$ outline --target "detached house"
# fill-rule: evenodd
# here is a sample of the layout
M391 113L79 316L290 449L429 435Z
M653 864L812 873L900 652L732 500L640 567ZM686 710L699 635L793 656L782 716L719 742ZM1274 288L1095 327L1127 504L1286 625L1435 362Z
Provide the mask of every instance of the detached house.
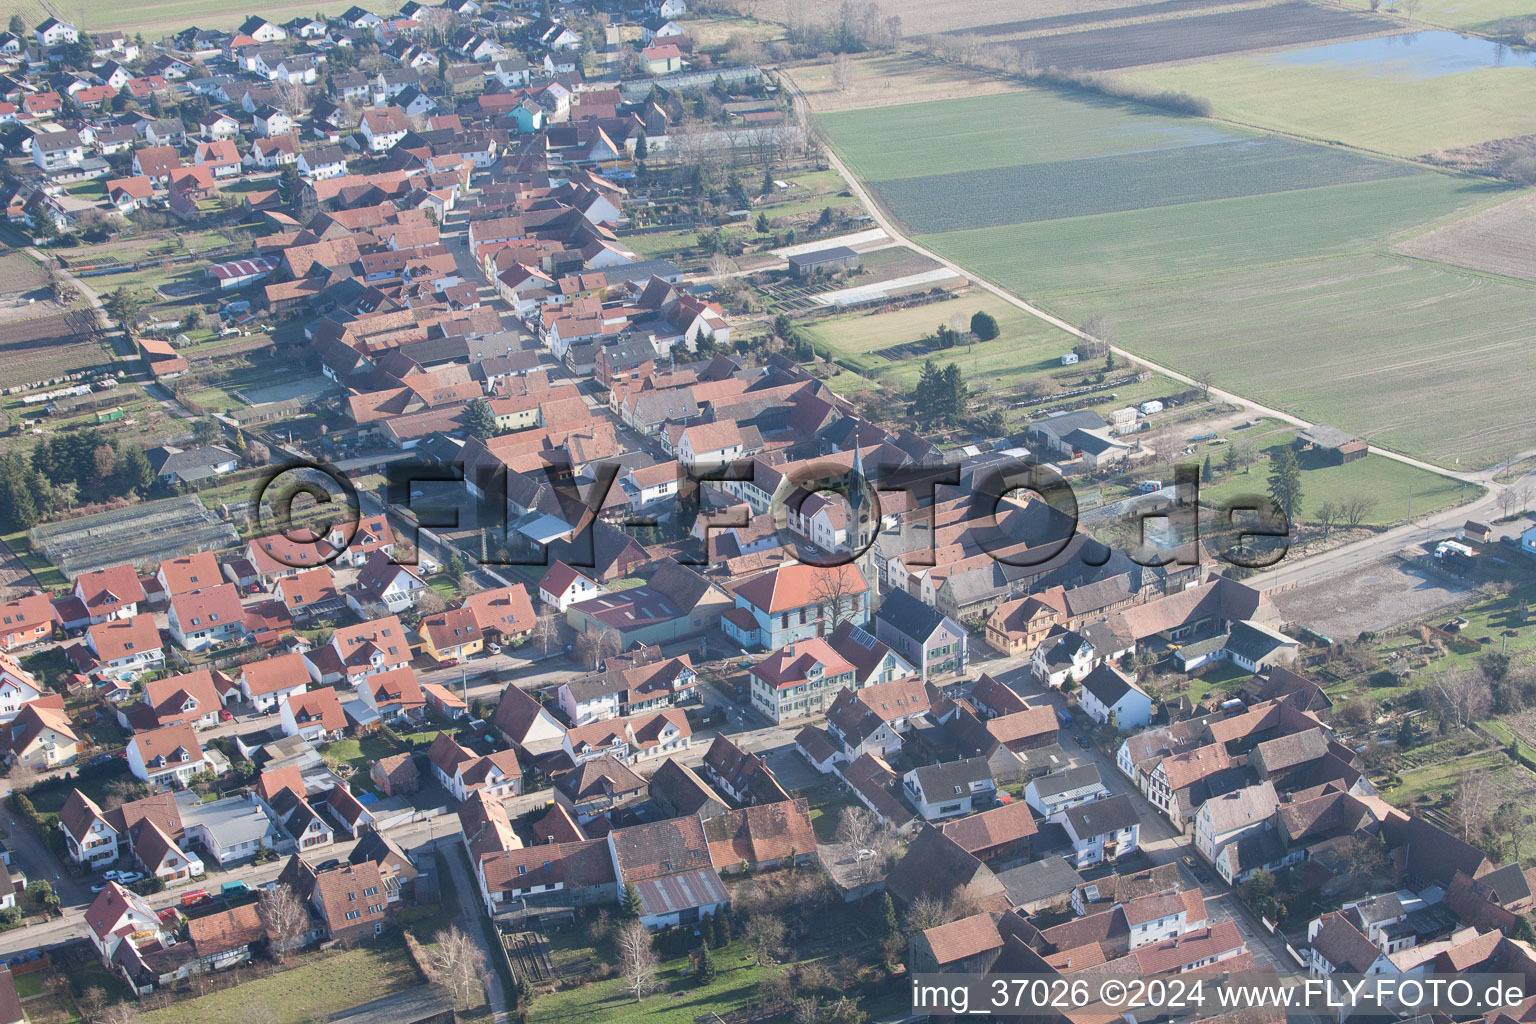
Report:
M326 677L338 673L351 682L372 675L407 666L411 655L404 627L396 616L391 615L336 630L327 646L306 655L317 682L326 681Z
M263 660L248 663L242 667L239 683L239 692L256 710L263 711L274 709L285 699L291 699L305 692L312 678L303 654L287 653Z
M1101 725L1113 723L1121 732L1129 732L1147 725L1152 711L1150 697L1133 682L1107 664L1101 664L1083 679L1079 708Z
M41 770L73 763L77 758L81 741L64 709L62 695L51 694L25 705L5 728L6 763Z
M236 586L230 582L174 596L171 600L168 621L172 637L184 650L197 651L244 636L243 609Z
M128 745L126 756L130 771L135 777L153 785L166 785L176 788L184 787L193 776L207 768L203 751L192 728L187 725L177 725L134 734Z
M409 124L406 113L398 107L392 106L365 111L362 118L361 132L368 150L375 153L384 152L392 148L404 138L409 129Z
M72 595L83 604L86 615L84 624L93 624L136 616L147 597L132 565L117 565L109 568L81 574L76 579ZM66 627L72 627L78 624L65 620Z
M30 644L48 639L53 635L56 620L52 603L47 594L40 593L0 603L0 651L12 651Z
M14 720L23 706L42 697L43 691L31 674L25 671L13 657L0 653L0 724Z
M313 744L320 745L339 737L345 730L347 722L336 691L333 687L321 687L279 700L280 723L285 736L301 736Z
M904 792L919 814L928 821L969 814L996 802L996 787L987 758L971 757L956 761L920 767L907 772L903 779Z
M98 675L119 678L133 676L142 671L158 669L164 664L164 655L159 632L152 615L145 614L126 619L104 621L90 627L86 635L86 645L96 658Z
M207 669L199 669L185 674L153 680L146 684L142 703L149 709L155 728L185 723L195 729L209 728L217 724L219 712L222 708L220 695L213 682L213 673Z
M411 566L395 563L389 554L378 552L371 556L358 575L356 586L346 594L347 604L360 615L367 617L375 609L382 608L395 615L413 608L417 596L428 587Z
M1070 808L1060 813L1058 823L1064 828L1073 847L1072 865L1080 869L1105 861L1114 861L1134 853L1139 849L1139 818L1129 796L1120 793L1109 798Z

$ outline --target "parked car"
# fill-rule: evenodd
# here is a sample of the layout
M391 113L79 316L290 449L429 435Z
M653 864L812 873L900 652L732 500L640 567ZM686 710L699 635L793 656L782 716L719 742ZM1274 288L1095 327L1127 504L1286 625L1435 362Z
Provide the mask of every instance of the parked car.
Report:
M135 872L121 873L117 880L120 885L127 886L143 880L146 876L141 873Z
M491 643L486 646L487 648L492 655L500 655L503 650L499 644Z
M331 859L321 864L316 869L317 872L322 872L341 867L341 859Z
M101 883L96 883L91 886L91 892L94 894L98 894L103 891L104 891L108 883L106 882L99 882Z
M1090 745L1088 740L1080 735L1076 737L1076 744L1084 750L1089 749Z
M224 883L221 888L221 894L226 897L242 895L251 891L251 886L246 882L242 880L237 880Z
M219 721L230 721L234 719L234 713L228 709L221 709L218 715Z
M103 878L108 881L115 881L122 882L132 873L114 869L103 872Z

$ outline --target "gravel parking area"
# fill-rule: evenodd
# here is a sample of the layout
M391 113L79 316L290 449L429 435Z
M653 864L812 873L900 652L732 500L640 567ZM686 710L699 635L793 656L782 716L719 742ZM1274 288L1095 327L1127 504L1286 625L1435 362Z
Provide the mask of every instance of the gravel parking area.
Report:
M1352 639L1363 631L1379 631L1429 615L1437 609L1465 599L1471 591L1433 576L1409 570L1393 559L1369 564L1353 571L1275 595L1274 602L1286 619L1304 624L1336 640Z

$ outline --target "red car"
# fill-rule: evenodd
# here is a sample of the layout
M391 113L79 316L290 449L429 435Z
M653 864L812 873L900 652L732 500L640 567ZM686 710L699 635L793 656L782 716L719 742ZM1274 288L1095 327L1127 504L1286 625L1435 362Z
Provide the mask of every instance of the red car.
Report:
M221 709L218 716L220 721L230 721L234 719L233 713L227 709Z

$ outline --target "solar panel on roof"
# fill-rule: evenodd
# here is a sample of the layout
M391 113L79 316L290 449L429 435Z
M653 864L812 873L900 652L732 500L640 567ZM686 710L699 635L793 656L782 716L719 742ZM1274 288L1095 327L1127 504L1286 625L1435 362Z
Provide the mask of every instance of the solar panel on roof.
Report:
M874 645L878 642L876 638L858 626L854 626L851 630L849 635L854 641L867 650L872 650Z

